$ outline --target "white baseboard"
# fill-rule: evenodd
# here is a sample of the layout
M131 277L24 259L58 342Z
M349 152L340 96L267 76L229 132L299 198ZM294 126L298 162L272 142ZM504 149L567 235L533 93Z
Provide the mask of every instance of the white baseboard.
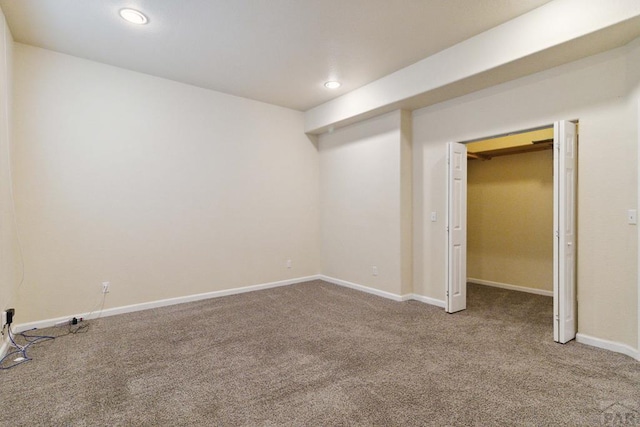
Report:
M640 361L640 351L633 348L625 344L602 339L579 333L576 333L576 340L577 342L595 347L604 349L626 355ZM472 283L518 291L553 297L553 291L549 291L495 282L472 278L468 278L467 281Z
M440 300L433 298L415 294L410 294L408 299L414 300L439 307L444 309L445 307L445 302L444 300Z
M576 333L576 341L580 343L604 349L623 354L633 358L640 361L640 350L634 349L628 345L594 337L580 333Z
M409 299L404 296L399 295L385 291L380 290L366 286L343 280L323 275L320 275L320 280L321 280L337 285L357 290L389 299L400 302Z
M173 305L190 302L238 294L284 286L320 279L319 275L310 276L243 287L197 294L142 303L106 309L99 313L99 317L105 317ZM38 329L52 327L58 323L76 317L82 317L90 321L92 319L87 317L92 313L75 313L66 316L50 319L20 324L14 326L14 331L17 333L36 328Z
M514 285L496 282L473 278L467 278L467 282L488 286L506 289L535 294L540 295L553 297L553 291L544 290L540 289L525 287Z
M320 274L319 279L333 284L357 290L400 302L410 300L414 300L439 307L445 308L445 301L415 294L400 295L331 277ZM627 355L637 360L640 360L640 351L633 348L627 345L601 339L578 333L576 337L577 342L612 351ZM553 296L553 292L530 288L526 288L481 280L473 279L468 279L468 281L484 285L516 290L547 296Z
M8 336L4 336L1 344L0 345L0 359L2 359L7 353L10 347L9 340Z
M399 295L358 284L322 275L314 275L305 277L224 290L154 301L106 309L99 313L99 317L105 317L156 308L178 304L226 296L267 289L295 284L315 280L321 280L341 286L372 294L399 302L410 300L415 300L432 305L444 308L446 302L432 298L415 294ZM18 333L33 329L39 329L52 327L59 323L75 317L82 317L91 320L88 316L93 313L74 313L66 316L14 325L14 331ZM6 343L0 350L8 348Z
M445 301L415 294L399 295L335 278L322 275L304 277L243 287L166 299L108 309L101 311L100 316L105 317L190 302L279 287L316 280L322 280L337 285L342 286L400 302L410 300L414 300L439 307L445 308ZM577 333L576 342L624 354L640 361L640 351L627 345L594 337L585 334ZM67 320L73 317L87 317L90 313L80 314L76 313L67 316L15 325L13 330L17 333L36 328L54 327L56 323ZM5 337L0 344L0 358L5 356L10 347L8 337ZM486 281L479 281L475 279L468 279L472 282L487 285ZM488 286L504 287L509 285L500 284L497 286L489 282ZM547 292L533 289L534 293ZM517 286L518 290L523 289Z
M380 290L366 286L343 280L323 275L319 275L321 280L337 285L349 288L389 299L400 302L410 300L415 300L432 305L444 308L445 306L445 302L440 300L424 296L413 294L400 295L385 291Z

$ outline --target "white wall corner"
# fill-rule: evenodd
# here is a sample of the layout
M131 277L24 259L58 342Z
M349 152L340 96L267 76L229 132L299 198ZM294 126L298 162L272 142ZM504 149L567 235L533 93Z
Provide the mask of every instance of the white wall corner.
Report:
M576 342L587 345L623 354L640 361L640 349L635 349L628 345L599 338L580 333L576 333Z

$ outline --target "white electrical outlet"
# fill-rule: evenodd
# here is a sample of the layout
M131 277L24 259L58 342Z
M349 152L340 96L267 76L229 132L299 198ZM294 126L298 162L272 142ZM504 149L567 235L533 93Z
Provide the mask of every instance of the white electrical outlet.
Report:
M373 276L378 276L378 267L376 266L372 266L372 272Z
M110 286L110 282L106 281L104 282L102 282L102 293L109 293Z
M627 215L628 224L632 225L636 225L637 223L637 210L633 209L629 209L631 210L628 210Z
M287 269L291 269L292 267L292 260L290 259L289 258L286 262L286 267Z
M0 328L4 328L7 322L7 315L6 311L2 311L2 314Z

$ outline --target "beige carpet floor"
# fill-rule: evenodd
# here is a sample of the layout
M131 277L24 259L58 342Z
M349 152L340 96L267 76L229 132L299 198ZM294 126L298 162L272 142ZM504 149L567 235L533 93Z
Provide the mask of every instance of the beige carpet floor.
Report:
M94 320L86 333L69 335L35 345L28 351L33 360L0 373L0 426L199 426L459 426L546 426L613 425L614 417L640 412L640 363L622 355L575 343L560 345L552 341L552 298L474 285L469 286L468 310L455 314L418 302L396 302L315 280L308 283ZM37 332L61 334L60 329Z

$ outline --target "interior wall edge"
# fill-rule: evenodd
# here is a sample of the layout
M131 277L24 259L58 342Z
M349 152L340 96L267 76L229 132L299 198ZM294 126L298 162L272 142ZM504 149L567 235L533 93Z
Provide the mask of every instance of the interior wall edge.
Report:
M636 272L637 270L637 313L636 311L637 319L637 345L639 353L640 351L640 228L637 229L637 246L638 258ZM640 200L640 97L639 95L637 113L637 128L636 133L638 148L637 172L638 178L638 194L636 202L636 211ZM637 42L640 42L639 38Z

